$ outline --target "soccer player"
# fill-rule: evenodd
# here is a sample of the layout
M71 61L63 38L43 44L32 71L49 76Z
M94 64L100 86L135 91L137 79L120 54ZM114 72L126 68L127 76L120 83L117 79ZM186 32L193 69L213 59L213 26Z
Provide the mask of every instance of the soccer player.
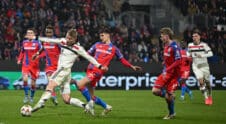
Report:
M174 97L174 92L176 89L178 85L177 79L178 81L180 74L179 76L180 71L181 57L179 48L176 42L172 40L173 32L170 28L165 27L160 30L161 38L164 44L164 48L163 59L165 67L164 68L162 74L160 74L156 80L152 89L153 94L157 96L164 97L166 101L168 106L169 114L162 119L171 119L175 117L174 105L175 95Z
M199 87L201 91L205 98L205 104L208 105L212 105L213 101L212 100L212 90L210 82L210 74L209 65L207 59L207 57L209 57L213 56L213 54L209 46L205 43L200 40L200 36L201 34L199 30L197 29L195 29L192 34L193 42L194 43L189 43L188 47L188 51L190 55L192 58L193 63L192 64L192 68L195 75L198 80L199 84L200 84Z
M43 48L42 50L37 52L33 57L33 59L37 58L39 54L39 57L45 57L46 64L45 65L45 72L48 78L48 82L49 81L51 76L53 73L53 72L57 70L57 65L60 52L60 48L59 44L46 42L43 42ZM49 26L46 27L45 32L46 37L53 38L54 36L54 32L53 27L49 25ZM52 94L52 101L56 106L58 103L55 91L53 91Z
M96 67L107 72L108 68L100 64L91 56L86 52L82 46L78 45L77 38L77 31L74 29L72 29L67 32L66 37L67 38L55 38L39 37L39 40L47 42L52 42L61 44L61 50L60 57L59 57L57 70L54 72L50 78L50 81L47 86L45 91L36 105L33 107L32 112L34 112L38 110L43 107L44 107L44 103L50 98L53 91L55 87L61 85L61 93L63 100L66 104L71 104L71 105L80 107L84 108L85 104L83 102L76 98L71 98L70 95L70 90L71 72L71 68L73 64L78 57L78 55L80 55L87 59L89 61Z
M22 41L22 46L17 62L17 64L21 64L22 62L22 67L23 83L25 96L23 101L24 103L28 103L30 99L30 103L33 103L33 98L35 93L36 87L36 79L38 78L39 72L39 59L33 60L32 59L32 55L37 53L42 47L41 43L37 40L35 40L35 30L31 28L28 28L25 37L26 39ZM31 81L31 87L28 86L28 79L30 75ZM29 92L30 89L30 97L28 96Z
M125 59L120 51L117 47L112 44L110 37L110 29L106 27L104 27L99 31L99 35L101 42L96 42L88 51L89 54L94 56L95 59L101 64L105 66L109 66L111 60L116 56L124 66L128 67L136 71L139 70L141 70L141 67L132 65ZM88 103L86 106L86 110L92 114L93 115L95 114L93 109L94 103L104 108L104 110L101 115L105 115L112 110L112 106L109 105L104 102L101 98L94 95L94 91L96 84L101 78L104 75L105 71L101 70L97 67L96 67L91 63L90 63L87 68L86 77L77 82L78 89L80 90L82 94L86 99Z
M188 55L185 42L181 42L181 48L180 52L181 56L181 69L180 73L181 75L179 81L181 88L181 94L180 99L183 100L185 99L185 93L187 92L189 95L191 100L193 96L192 93L192 92L186 85L186 81L188 78L190 74L190 67L192 60L192 58L188 56Z

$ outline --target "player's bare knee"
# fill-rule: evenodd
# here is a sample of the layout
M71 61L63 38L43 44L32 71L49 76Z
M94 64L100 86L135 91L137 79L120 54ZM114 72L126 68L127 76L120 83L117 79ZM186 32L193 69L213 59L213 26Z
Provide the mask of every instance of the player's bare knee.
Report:
M70 96L66 94L63 94L62 97L65 104L70 104Z
M161 93L160 89L154 88L152 88L152 93L157 96L159 96L160 91Z

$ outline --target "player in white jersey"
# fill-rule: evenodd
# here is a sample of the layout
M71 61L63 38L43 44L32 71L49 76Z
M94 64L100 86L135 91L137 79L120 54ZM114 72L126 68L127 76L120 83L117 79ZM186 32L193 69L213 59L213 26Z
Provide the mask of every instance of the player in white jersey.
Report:
M207 59L207 57L209 57L213 56L213 54L209 46L205 43L200 41L200 33L198 29L194 30L193 35L192 33L193 43L188 43L188 51L193 60L192 64L192 68L195 75L198 80L198 81L200 85L199 87L205 98L205 104L208 105L212 105L212 91L210 81L210 74L209 65Z
M82 46L78 45L77 40L77 31L74 29L72 29L67 32L66 37L67 38L55 38L39 37L39 40L44 41L52 42L61 44L61 52L59 57L57 70L54 72L50 78L50 81L46 88L46 90L41 97L38 103L33 107L32 112L34 112L38 110L43 107L44 107L44 103L51 97L51 94L56 86L61 86L61 93L63 100L66 104L70 104L76 106L84 108L86 106L83 102L76 98L71 98L70 95L70 90L71 72L71 68L78 57L78 55L79 55L85 58L95 66L99 68L104 71L107 71L108 69L107 67L103 66L97 62L94 58L87 53Z

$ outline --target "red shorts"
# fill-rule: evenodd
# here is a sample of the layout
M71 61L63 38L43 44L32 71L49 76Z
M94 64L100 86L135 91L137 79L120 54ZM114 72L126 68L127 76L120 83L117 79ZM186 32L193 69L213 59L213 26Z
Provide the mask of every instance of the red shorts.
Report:
M163 74L159 75L154 84L154 87L158 89L160 89L165 88L168 93L173 93L177 88L178 84L178 80L179 76L174 76L176 75L166 73L165 75Z
M180 78L183 79L188 79L188 78L190 74L190 70L188 71L181 71L181 75Z
M22 74L25 75L30 75L32 79L36 80L38 78L39 74L39 68L38 67L30 66L23 66L22 69Z
M92 87L96 87L96 83L100 80L103 75L103 72L99 70L89 69L88 69L86 73L86 75L89 79Z
M51 74L57 70L57 66L46 66L45 70L46 74L53 75Z

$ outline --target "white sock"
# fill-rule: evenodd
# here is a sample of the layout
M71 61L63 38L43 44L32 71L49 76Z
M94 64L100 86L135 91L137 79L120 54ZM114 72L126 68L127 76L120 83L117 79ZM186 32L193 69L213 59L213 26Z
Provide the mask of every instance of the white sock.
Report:
M39 101L40 104L40 102L43 103L48 100L51 96L51 92L47 91L45 91L41 97Z
M206 100L208 97L208 95L207 90L205 86L201 86L203 87L200 87L200 89L202 93Z
M76 98L71 98L70 100L70 104L74 106L77 106L83 108L85 107L83 106L84 104L82 101Z

